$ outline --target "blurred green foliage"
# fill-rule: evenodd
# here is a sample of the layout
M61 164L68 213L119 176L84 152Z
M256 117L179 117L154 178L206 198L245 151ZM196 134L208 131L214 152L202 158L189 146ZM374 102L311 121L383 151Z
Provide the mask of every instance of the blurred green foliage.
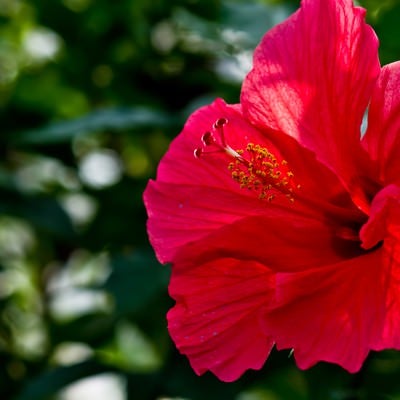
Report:
M169 269L157 263L147 241L142 193L148 179L154 176L158 161L192 109L218 96L237 103L241 80L250 67L252 51L264 32L290 14L298 5L298 1L149 0L0 0L0 98L2 129L0 139L0 398L19 400L77 400L90 398L119 400L206 399L264 400L311 399L400 399L400 358L396 352L384 352L370 358L363 371L353 376L334 366L320 365L306 372L299 371L288 353L273 353L262 372L249 372L234 384L224 384L209 374L199 378L192 372L186 359L177 353L167 334L165 315L172 303L167 294ZM384 63L400 59L399 6L396 1L365 0L369 18L381 39L381 58Z

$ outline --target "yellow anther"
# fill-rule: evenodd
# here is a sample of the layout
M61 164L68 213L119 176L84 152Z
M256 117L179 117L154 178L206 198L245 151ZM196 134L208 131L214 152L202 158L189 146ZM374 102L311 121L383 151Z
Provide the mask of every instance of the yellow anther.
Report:
M254 143L248 143L245 151L241 150L233 151L241 157L235 157L235 161L229 163L228 168L231 172L232 178L239 183L240 188L246 189L258 192L259 199L265 199L270 202L280 193L286 196L290 202L294 201L292 180L294 173L288 169L288 162L285 160L278 160L275 155L266 148Z

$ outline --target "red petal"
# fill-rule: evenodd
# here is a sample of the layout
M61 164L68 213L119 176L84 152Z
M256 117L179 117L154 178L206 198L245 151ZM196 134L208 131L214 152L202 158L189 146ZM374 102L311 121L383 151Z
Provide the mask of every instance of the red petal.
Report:
M193 368L199 375L210 369L222 381L233 381L243 374L246 369L260 369L267 358L273 344L271 340L261 329L261 316L273 286L273 277L265 267L255 262L244 262L227 258L222 258L205 264L178 266L174 267L170 287L170 294L178 303L168 312L169 331L180 352L187 355Z
M368 128L363 140L363 144L373 160L376 162L376 167L379 173L379 178L384 185L400 182L400 96L399 92L400 82L400 61L384 67L381 72L370 103L368 114Z
M248 198L254 198L254 193L247 190L239 190L238 184L233 180L228 167L233 158L223 153L205 154L197 160L193 155L193 151L202 144L201 139L205 132L209 132L215 122L222 117L228 121L225 134L227 144L235 150L244 149L250 142L266 148L279 159L287 161L289 167L294 173L294 182L302 187L298 194L301 197L313 198L315 202L326 203L332 203L346 209L351 208L351 203L346 191L336 176L316 160L314 153L305 149L294 140L286 135L263 128L258 130L246 120L242 113L240 105L227 105L222 99L218 99L209 106L202 107L191 115L185 125L183 130L172 142L168 151L160 162L157 173L157 181L186 185L201 186L206 190L212 187L237 193Z
M295 358L300 368L305 369L320 361L325 361L338 364L350 372L358 372L369 351L400 347L400 247L391 243L382 248L325 268L313 269L297 273L279 273L273 276L266 267L254 262L228 259L219 259L198 266L187 264L175 270L171 287L171 294L178 302L169 315L171 334L181 352L188 356L194 369L200 374L209 369L223 380L235 380L246 368L260 368L267 355L273 340L279 349L294 349ZM260 352L257 357L256 346Z
M227 139L230 146L236 149L245 147L250 140L258 142L264 139L259 132L248 124L243 118L239 106L228 106L221 100L217 100L212 105L201 108L190 117L180 135L172 142L168 151L159 164L156 182L150 181L144 193L144 200L149 216L148 227L149 237L161 262L173 261L175 251L188 242L194 241L217 229L245 216L261 213L265 205L254 193L240 189L238 183L234 181L228 168L231 158L224 153L206 154L200 159L194 158L193 151L202 144L201 139L205 132L210 131L217 120L221 118L228 118L230 127Z
M395 241L400 237L400 187L396 185L392 184L381 190L374 198L371 206L371 210L369 220L363 226L360 231L360 237L362 241L362 248L369 249L375 246L380 242L384 240Z
M177 251L186 244L200 240L214 231L231 224L244 217L264 212L265 204L256 197L249 197L243 196L240 189L235 192L221 188L187 185L182 185L150 181L144 197L149 216L148 225L149 238L160 261L164 263L173 261Z
M244 217L259 215L274 215L287 209L290 214L307 215L314 219L326 221L330 218L338 225L342 221L360 222L363 216L355 207L347 193L334 174L316 160L313 153L299 146L296 141L285 135L255 129L243 117L238 106L228 106L221 99L216 102L195 112L189 119L183 131L172 143L167 153L160 163L156 182L150 182L144 194L144 199L149 217L148 228L150 239L160 260L164 262L172 261L177 250L186 244L203 238L209 234ZM289 168L293 171L293 181L296 185L293 194L295 200L293 204L284 195L278 196L270 203L260 200L256 192L243 188L233 180L228 166L232 159L226 153L205 154L198 160L193 155L193 150L201 144L201 138L218 119L223 117L229 121L225 134L227 143L234 149L243 149L250 142L264 146L279 159L285 159Z
M281 199L277 198L270 203L240 195L240 190L236 193L214 188L206 189L200 186L179 185L160 182L150 182L146 190L145 200L149 215L148 226L149 237L159 259L162 263L174 261L177 251L185 251L190 256L191 252L208 257L224 254L243 259L256 259L276 270L292 271L300 268L336 262L342 259L359 253L358 232L346 227L352 222L357 223L357 213L334 214L336 218L328 217L324 210L311 209L296 203L292 204L285 197Z
M310 270L295 274L279 274L276 279L277 293L276 310L266 316L265 331L275 339L278 349L293 348L297 363L300 368L305 369L320 361L325 361L338 364L350 372L355 372L359 370L369 351L382 336L384 321L387 316L386 300L387 276L381 259L382 251L378 250L324 269Z
M251 126L243 117L240 105L227 105L222 99L218 99L210 105L200 108L189 117L182 132L173 140L166 154L160 162L157 172L157 181L180 184L197 185L205 187L214 187L237 191L237 183L232 180L228 166L232 158L222 152L217 153L205 154L197 160L194 156L194 150L202 146L202 138L206 132L211 131L215 122L222 118L229 120L227 127L229 131L225 134L227 143L235 150L245 148L249 142L262 143L264 139L260 131ZM211 147L210 152L216 150Z
M179 259L191 260L195 255L197 262L203 263L221 257L230 257L243 260L256 260L276 272L294 272L319 267L324 267L361 254L357 233L351 231L338 224L329 224L323 220L314 219L308 216L277 207L271 207L268 215L261 215L243 218L208 235L201 240L187 244L179 253Z
M361 228L360 236L364 249L372 249L383 241L383 246L364 255L327 268L322 268L295 274L281 274L277 276L277 310L267 317L267 332L277 338L278 348L294 347L299 367L306 368L321 360L337 363L352 372L358 371L370 349L377 350L400 347L400 262L400 186L390 185L380 191L373 199L369 221ZM288 327L290 323L299 326L302 319L302 326L293 336Z
M372 346L373 349L378 350L389 348L400 348L400 265L400 187L396 185L392 184L379 191L372 202L370 218L360 231L360 236L363 242L363 247L369 249L383 242L381 250L382 254L382 264L379 271L381 284L384 295L383 309L382 313L383 317L382 329Z
M400 295L400 234L398 230L395 237L385 241L383 249L383 266L381 273L382 288L385 295L385 299L382 312L383 318L382 328L380 334L376 339L371 348L374 350L393 349L400 349Z
M365 10L354 6L350 0L303 0L301 9L290 18L267 33L255 53L253 70L249 74L244 83L241 100L245 114L259 127L267 127L284 132L293 137L306 147L316 152L318 159L335 170L350 188L355 185L355 177L359 173L355 164L355 158L360 150L360 128L363 114L366 109L374 84L380 69L377 51L378 41L373 31L364 21Z

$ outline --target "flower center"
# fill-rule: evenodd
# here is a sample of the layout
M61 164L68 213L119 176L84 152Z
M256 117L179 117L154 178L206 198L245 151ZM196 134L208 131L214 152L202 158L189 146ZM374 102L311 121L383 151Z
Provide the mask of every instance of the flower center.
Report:
M245 150L241 149L235 150L227 144L225 136L224 128L228 123L227 118L219 118L213 125L213 132L209 131L205 132L201 138L203 146L194 150L194 157L199 158L209 154L218 153L224 153L234 159L228 165L233 180L239 184L240 188L255 191L260 199L273 200L277 194L284 194L292 203L294 200L293 193L295 189L299 189L300 185L296 186L293 182L294 173L288 168L288 162L283 159L279 160L276 156L265 147L252 143L248 143Z
M227 166L231 173L233 179L240 184L240 187L256 191L260 199L266 199L271 202L277 193L283 193L292 202L294 201L293 192L291 181L294 175L292 171L288 170L287 166L288 164L286 160L278 161L276 158L268 149L257 144L249 143L246 148L246 158L242 157L244 161L241 159L236 159ZM244 154L244 150L238 150L238 154Z

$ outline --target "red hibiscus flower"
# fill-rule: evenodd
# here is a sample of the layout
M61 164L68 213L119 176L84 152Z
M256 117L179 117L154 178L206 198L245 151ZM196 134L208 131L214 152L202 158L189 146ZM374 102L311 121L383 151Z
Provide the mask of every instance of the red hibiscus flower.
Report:
M144 197L149 216L148 227L149 237L160 261L172 263L170 294L177 303L168 313L169 331L179 351L187 356L197 374L210 370L223 381L234 381L247 369L261 369L273 345L280 349L293 349L297 365L304 370L320 361L335 363L352 372L359 370L369 351L400 347L400 62L380 68L377 52L378 41L372 29L364 22L365 10L353 6L352 0L303 0L301 8L287 20L267 33L255 52L253 69L244 80L239 105L229 105L220 99L193 114L160 163L156 180L149 182ZM368 106L368 128L363 136L360 127Z

